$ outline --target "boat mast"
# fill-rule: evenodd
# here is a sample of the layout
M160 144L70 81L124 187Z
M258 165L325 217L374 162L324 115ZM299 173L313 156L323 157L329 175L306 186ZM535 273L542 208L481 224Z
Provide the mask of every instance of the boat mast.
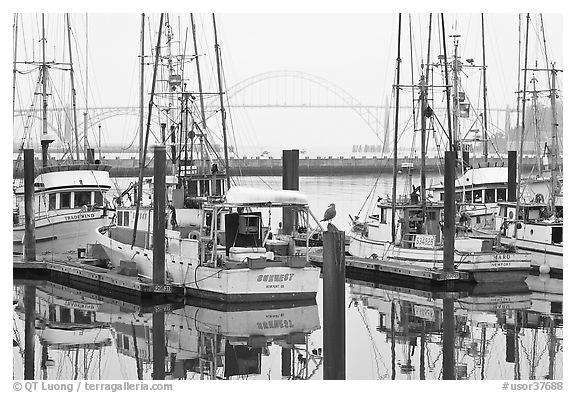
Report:
M463 148L460 139L459 119L460 111L459 88L459 78L460 64L458 60L458 41L459 35L454 34L454 35L449 36L453 38L454 46L454 57L452 69L453 71L453 115L453 126L455 142L458 146L458 150L462 151Z
M132 248L134 245L136 240L137 230L139 219L138 220L139 214L140 204L142 197L142 191L143 175L146 158L146 152L149 138L151 117L154 103L153 100L154 96L160 50L164 13L161 13L155 54L155 58L153 72L152 84L149 102L144 145L142 148L142 159L140 164L136 208L132 243Z
M551 88L550 95L552 115L552 131L551 172L552 187L551 200L551 209L554 214L556 213L556 197L558 190L558 182L557 175L559 168L558 164L559 160L558 128L558 123L556 103L556 86L557 70L554 63L552 63L551 76Z
M85 56L86 54L85 65L86 69L85 70L85 111L83 114L84 130L83 143L84 144L83 149L85 161L87 161L88 137L88 13L85 16L85 24L86 28L85 37L85 45L86 51Z
M395 243L396 239L395 221L396 211L397 178L398 166L397 158L398 142L399 105L400 79L401 51L401 13L399 14L398 33L397 55L396 64L396 79L395 90L396 94L395 99L395 110L394 129L393 152L393 175L392 198L392 220L391 218L392 243Z
M422 79L421 84L421 172L421 181L420 190L422 210L422 228L425 234L427 232L425 228L426 216L426 176L425 172L426 158L426 141L427 137L426 132L426 128L427 124L426 120L429 115L428 99L428 95L429 73L431 41L432 19L432 14L430 14L429 19L428 44L427 49L427 58L425 67L425 74Z
M528 67L528 38L530 17L528 12L526 19L526 24L525 47L524 70L522 94L521 128L520 143L520 148L518 160L518 166L517 193L515 215L515 219L518 220L520 200L521 196L521 185L522 167L523 149L525 129L525 113L526 91L526 83ZM516 237L518 228L514 224L514 237Z
M481 16L482 34L482 57L483 61L482 65L483 81L483 150L484 162L487 163L488 161L488 140L487 129L488 125L487 112L487 94L486 71L485 43L484 20L484 16L482 12Z
M17 63L17 58L18 28L18 22L19 14L15 13L14 16L13 28L14 32L13 53L13 114L15 109L16 85L17 67L16 69ZM13 123L15 119L13 115Z
M219 90L220 108L222 121L223 141L224 145L225 167L226 176L227 184L227 190L230 186L229 165L228 154L227 136L226 129L226 115L224 106L223 95L222 83L221 76L221 68L220 49L218 44L217 35L216 23L215 19L215 15L213 12L212 16L214 32L217 72Z
M76 152L77 160L80 161L79 152L79 146L78 133L77 120L76 97L76 92L74 82L74 76L72 54L71 31L69 16L68 12L66 15L67 28L68 44L69 53L70 71L71 86L72 96L72 105L73 115L74 129L76 144Z
M530 82L531 82L533 87L532 94L532 104L534 116L535 137L536 161L537 172L540 176L542 175L541 156L540 145L541 141L540 132L540 126L538 122L538 100L537 95L536 84L537 80L534 74Z
M191 19L193 39L194 49L194 54L196 62L197 78L198 82L199 96L201 115L201 134L199 138L200 146L200 173L204 173L204 142L203 140L206 135L206 125L205 110L203 93L201 73L200 72L200 66L196 34L196 26L194 20L192 12L190 15Z
M145 15L143 12L141 15L141 34L140 41L141 39L140 58L140 104L139 102L140 110L139 146L139 157L140 165L142 165L143 159L143 148L144 126L144 68L145 62L144 57L145 35L144 37L145 27Z
M45 55L46 44L45 29L45 23L44 12L42 15L42 61L41 65L42 79L42 135L41 139L42 153L42 166L45 167L48 165L48 145L55 140L48 134L47 109L48 105L47 98L47 90L48 68Z
M441 14L442 34L443 51L444 61L444 74L446 90L446 103L448 127L448 133L449 151L456 150L455 147L452 129L451 116L450 109L450 91L449 78L447 56L447 51L445 30L444 21L444 13Z

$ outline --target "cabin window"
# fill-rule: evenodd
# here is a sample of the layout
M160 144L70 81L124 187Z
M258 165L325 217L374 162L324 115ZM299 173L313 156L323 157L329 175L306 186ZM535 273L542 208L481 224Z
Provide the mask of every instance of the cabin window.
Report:
M217 186L216 193L216 195L222 195L223 185L224 180L220 180L216 182Z
M437 212L435 211L428 211L427 214L427 219L431 221L436 221L437 219Z
M465 202L468 203L472 202L472 191L466 191L465 194Z
M462 192L457 192L456 195L456 202L462 202Z
M497 202L507 201L506 200L506 191L508 191L504 188L501 188L497 189Z
M128 226L130 225L129 214L131 212L127 211L126 211L122 213L124 213L123 224L124 226Z
M59 322L64 323L71 323L72 321L72 314L70 309L69 308L61 307L60 310L60 318Z
M129 341L129 337L127 336L123 336L123 346L125 350L129 350L130 346Z
M71 193L69 192L65 192L60 194L60 208L70 208L71 206Z
M473 193L473 199L474 203L482 203L482 190L474 190Z
M56 208L56 193L50 193L48 197L48 210L55 210Z
M91 192L89 191L76 191L74 194L74 207L78 207L87 206L91 205Z
M381 223L386 224L387 222L387 210L383 208L381 208L381 216L380 221Z
M104 206L103 199L103 193L98 191L97 190L94 194L94 205L99 206Z
M122 217L123 219L123 213L121 212L119 212L117 216L117 225L119 226L123 226L123 222Z
M496 190L494 189L486 189L485 192L485 203L494 203L496 200Z
M444 193L440 193L440 201L444 201Z

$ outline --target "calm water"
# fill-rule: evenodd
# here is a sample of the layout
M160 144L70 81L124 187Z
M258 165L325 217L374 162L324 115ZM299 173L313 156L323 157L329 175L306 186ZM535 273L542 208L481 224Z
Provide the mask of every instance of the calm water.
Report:
M479 286L463 292L447 294L399 286L393 282L349 276L346 284L345 324L345 343L325 342L322 320L324 302L321 281L316 302L292 305L280 304L256 304L235 308L207 304L177 303L154 308L117 300L106 294L95 295L89 292L45 281L27 286L14 282L14 379L23 379L27 352L32 360L25 369L37 379L200 379L219 378L242 379L323 379L324 349L332 346L345 347L345 370L347 379L442 379L446 363L456 379L563 379L563 318L562 280L532 276L521 286L487 290ZM338 214L334 222L341 230L348 230L348 214L357 215L375 181L371 177L302 177L299 188L308 195L312 211L320 217L329 203L335 202ZM281 188L281 178L243 178L243 184L262 186L262 180L273 188ZM392 180L384 177L378 184L376 195L385 196ZM33 339L26 343L26 325L30 330L34 325ZM443 342L454 350L443 352Z

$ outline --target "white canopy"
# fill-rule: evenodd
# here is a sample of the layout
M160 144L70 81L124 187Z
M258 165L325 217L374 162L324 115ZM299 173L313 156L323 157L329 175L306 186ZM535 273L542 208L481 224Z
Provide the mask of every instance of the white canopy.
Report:
M226 194L226 203L237 204L268 204L266 203L281 204L306 205L308 204L307 197L302 193L298 191L288 190L280 190L260 189L240 186L236 186L230 188Z

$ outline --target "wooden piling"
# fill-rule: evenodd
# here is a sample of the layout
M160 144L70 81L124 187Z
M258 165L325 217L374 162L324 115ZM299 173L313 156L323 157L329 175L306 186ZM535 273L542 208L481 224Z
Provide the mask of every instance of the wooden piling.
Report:
M455 225L455 216L456 212L455 205L455 175L456 151L445 151L445 158L444 185L444 226L443 233L444 237L443 256L443 268L444 272L454 272L454 247Z
M516 202L517 184L517 151L508 151L508 189L507 191L508 195L507 202Z
M35 231L34 208L33 198L34 194L34 149L24 149L24 183L25 205L25 224L24 247L24 261L36 261L36 244Z
M35 324L36 320L35 316L36 294L36 288L31 285L24 285L24 310L25 318L24 322L25 326L24 341L24 380L35 380L35 375L34 365L35 363Z
M152 335L153 345L152 349L153 363L152 380L165 380L165 359L166 355L165 328L164 312L158 311L153 313L152 328Z
M93 148L90 148L86 149L86 162L89 164L94 164L95 160L95 149Z
M455 347L455 334L454 311L454 299L450 298L447 298L443 300L443 308L442 315L443 319L442 326L442 337L443 365L443 380L455 380L455 359L454 355Z
M283 150L282 163L282 178L283 190L299 190L299 150L295 149L293 150ZM289 207L284 207L282 217L283 224L282 226L285 234L290 234L293 232L295 224L296 213L294 209Z
M323 349L324 357L323 369L325 380L345 380L345 311L346 307L345 300L345 231L330 230L323 233L323 272L323 339L324 345Z
M166 181L166 148L162 145L156 145L154 148L154 203L153 242L153 283L156 285L165 285L165 227L166 223L165 219Z
M291 377L292 375L292 358L291 353L292 355L292 349L290 348L282 348L281 351L281 373L282 377Z

